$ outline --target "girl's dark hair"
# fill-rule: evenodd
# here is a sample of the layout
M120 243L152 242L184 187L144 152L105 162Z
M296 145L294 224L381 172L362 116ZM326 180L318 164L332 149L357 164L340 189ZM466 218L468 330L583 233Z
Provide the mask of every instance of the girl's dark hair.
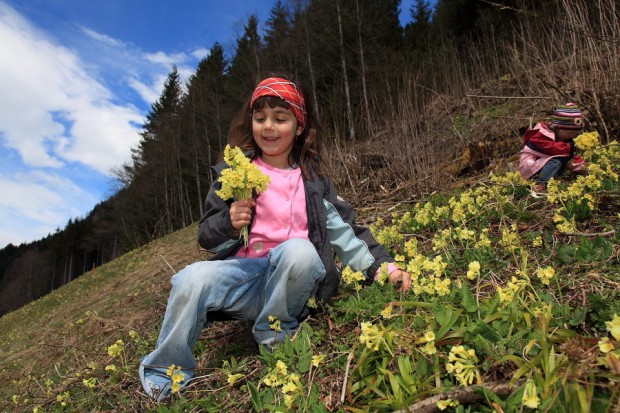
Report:
M301 134L295 138L289 161L290 165L297 164L306 178L312 180L315 174L321 175L320 162L320 154L323 146L321 128L316 118L309 94L303 85L287 76L277 75L270 75L284 78L292 81L296 84L303 94L306 105L306 124ZM240 111L233 120L228 135L228 142L232 147L237 146L245 152L249 151L253 153L252 159L258 158L261 154L260 148L255 143L252 130L252 117L253 111L267 107L273 108L278 107L289 108L288 103L278 97L264 96L257 99L251 108L249 96Z

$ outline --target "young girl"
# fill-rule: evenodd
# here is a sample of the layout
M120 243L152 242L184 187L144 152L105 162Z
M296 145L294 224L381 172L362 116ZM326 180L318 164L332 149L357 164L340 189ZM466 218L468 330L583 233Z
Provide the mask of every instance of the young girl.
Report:
M536 185L536 190L544 190L550 179L561 175L567 167L577 172L586 165L582 158L574 154L574 146L573 139L580 134L583 126L582 113L575 103L568 103L555 109L550 123L540 122L533 128L527 131L524 136L524 146L520 153L519 171L524 179L534 178Z
M335 251L344 264L374 280L382 263L387 263L388 276L393 285L402 282L402 290L410 289L410 275L396 267L388 253L376 242L367 229L356 225L352 208L337 196L331 181L321 173L319 159L321 144L319 129L305 95L298 85L284 78L270 77L260 82L232 125L229 135L229 143L242 149L271 181L266 190L253 199L223 201L215 193L222 185L215 180L206 198L206 212L200 221L198 239L201 246L215 254L210 261L193 263L172 277L172 288L156 348L141 361L139 373L144 390L151 397L159 401L169 396L172 383L166 372L171 364L180 368L183 378L178 384L185 385L193 376L195 361L192 350L205 323L215 311L236 319L254 320L252 332L256 343L270 347L294 332L301 318L308 314L306 304L311 296L328 302L336 292L340 278L334 259ZM241 228L250 224L248 247L244 248L239 236ZM273 317L280 321L281 331L276 331L268 326ZM218 175L228 166L222 162L213 168Z

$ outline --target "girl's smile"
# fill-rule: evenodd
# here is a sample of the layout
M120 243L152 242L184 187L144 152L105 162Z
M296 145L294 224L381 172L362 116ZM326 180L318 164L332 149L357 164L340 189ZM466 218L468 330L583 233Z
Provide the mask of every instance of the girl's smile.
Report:
M261 159L266 163L277 168L286 168L290 167L289 156L291 152L295 138L303 131L297 126L297 121L291 109L280 107L272 108L267 107L255 110L252 115L252 126L254 139L261 151Z

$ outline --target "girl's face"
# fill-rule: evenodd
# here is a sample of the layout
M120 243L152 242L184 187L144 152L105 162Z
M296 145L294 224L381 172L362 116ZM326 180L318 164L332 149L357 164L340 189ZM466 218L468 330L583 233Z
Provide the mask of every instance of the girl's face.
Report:
M253 137L256 143L262 152L261 159L266 163L274 167L284 169L290 167L289 158L295 138L303 131L297 126L297 121L291 109L280 107L271 108L267 106L263 108L254 110L252 116Z
M578 136L581 132L581 130L561 129L556 129L555 132L556 140L558 141L565 142L573 139Z

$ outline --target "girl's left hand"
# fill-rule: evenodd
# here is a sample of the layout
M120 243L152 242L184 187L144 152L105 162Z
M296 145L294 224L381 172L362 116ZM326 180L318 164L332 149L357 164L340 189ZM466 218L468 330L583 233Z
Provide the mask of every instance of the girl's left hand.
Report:
M396 286L400 283L401 284L400 289L401 291L406 292L410 290L411 286L411 277L409 273L400 269L396 269L389 274L388 277L391 283Z

